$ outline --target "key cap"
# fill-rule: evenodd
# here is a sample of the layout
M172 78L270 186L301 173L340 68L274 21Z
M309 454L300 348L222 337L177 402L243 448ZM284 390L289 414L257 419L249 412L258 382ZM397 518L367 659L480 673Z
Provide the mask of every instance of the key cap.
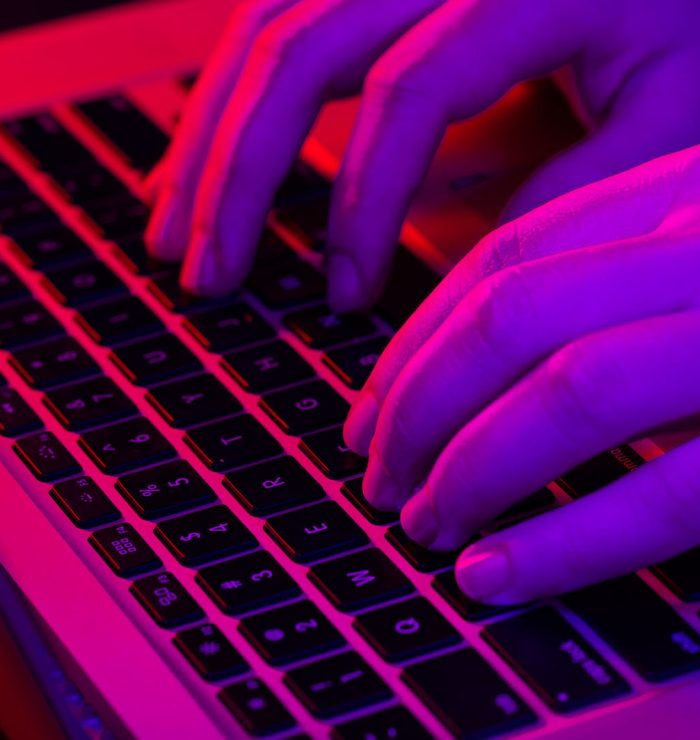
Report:
M398 512L389 512L381 511L369 503L364 496L362 489L362 478L355 478L345 482L341 489L343 494L362 514L370 523L378 525L391 524L398 521Z
M343 436L342 425L331 429L304 436L301 441L300 448L325 475L332 479L343 478L363 472L367 463L367 459L351 451L345 444Z
M344 612L352 612L411 593L414 587L398 568L378 549L373 548L318 564L310 569L309 578L324 594L336 608Z
M112 380L105 377L99 377L47 392L43 402L63 426L71 431L80 431L136 415L137 408Z
M512 525L525 519L544 512L556 506L557 502L556 498L553 493L546 488L542 488L509 508L489 524L480 530L484 533L491 533Z
M278 543L290 558L301 563L311 562L347 550L362 546L368 542L365 534L335 502L325 501L294 512L278 515L269 519L265 525L265 529Z
M101 369L75 339L67 336L15 351L10 362L26 383L36 388L46 389L98 374Z
M14 437L42 427L41 421L32 409L13 388L0 388L0 435Z
M122 195L129 192L125 186L105 168L95 162L87 165L65 168L53 173L53 179L61 188L72 202L80 206L108 200Z
M301 593L298 586L282 566L271 554L261 551L222 562L205 568L199 571L196 580L218 607L226 614L237 615L252 611L295 598Z
M63 329L46 307L34 300L30 300L11 305L0 309L0 349L13 350L34 343L56 337L65 333Z
M510 611L513 607L497 606L476 601L465 594L457 584L453 567L451 569L435 576L432 583L436 591L457 611L460 616L469 621L481 621Z
M214 492L188 462L181 460L175 460L120 477L116 484L116 488L134 510L144 519L154 519L200 506L216 500Z
M17 440L12 447L16 453L39 481L51 481L77 474L80 470L79 464L52 432L42 431Z
M3 233L8 236L16 242L28 236L55 230L63 227L63 224L58 216L45 204L43 200L29 192L25 197L0 203L0 227Z
M208 681L217 681L247 672L249 668L247 663L216 625L208 624L191 628L178 633L173 642L189 662L197 671L201 677Z
M104 202L83 207L93 221L101 230L106 239L117 241L125 237L144 233L148 223L149 213L147 206L130 194Z
M564 599L566 605L586 622L641 675L648 681L656 682L682 675L700 668L700 636L682 619L646 584L636 575L616 579L566 595Z
M308 346L318 349L324 349L331 346L344 343L373 334L376 330L374 323L366 316L350 314L338 315L332 313L328 306L322 305L309 308L286 315L283 320L286 325Z
M204 618L204 612L176 578L168 572L144 577L134 582L129 590L160 627L171 628L199 620Z
M319 500L325 497L323 489L304 469L297 461L290 457L282 457L228 473L224 478L224 485L249 512L255 516L266 516L307 503Z
M50 490L50 494L59 506L75 525L86 530L118 519L121 515L119 511L105 494L91 478L84 476L55 484Z
M119 239L113 248L113 253L128 270L134 274L152 277L170 275L179 276L180 264L163 262L149 254L142 234L133 234Z
M322 251L325 247L327 240L328 222L330 201L330 197L322 197L309 202L297 204L276 210L274 218L276 225L282 228L287 235L306 250Z
M149 421L143 418L137 418L84 433L79 440L80 445L93 460L101 471L109 475L114 475L134 468L146 466L175 456L175 451L166 440Z
M8 266L0 263L0 304L12 303L17 300L31 298L31 295L26 287Z
M241 301L233 304L190 314L184 323L185 327L206 350L213 352L222 352L271 338L275 335L274 329L256 312L246 304Z
M557 481L572 497L577 498L591 493L614 482L645 463L644 459L628 446L621 446L597 456L591 460L576 468Z
M285 260L292 260L296 259L294 251L273 231L269 229L265 229L256 250L256 265L262 265Z
M275 203L277 207L288 206L293 204L328 198L330 185L328 181L312 168L303 162L297 161L283 182L276 195Z
M326 284L322 274L308 264L300 260L291 260L283 263L263 267L254 271L250 278L249 287L255 296L268 308L276 310L281 310L323 298L326 291Z
M326 353L323 358L323 362L350 388L358 390L363 387L387 345L389 341L387 337L375 337L375 338L332 350Z
M258 546L258 542L248 530L233 514L226 506L215 506L162 522L156 529L156 535L161 539L180 562L186 565L195 565L253 549Z
M146 397L168 424L175 427L183 428L207 421L211 421L235 414L242 411L242 405L213 375L207 374L198 375L160 385L149 392Z
M165 330L162 323L137 297L129 296L81 310L77 320L80 325L95 342L109 346L125 342L156 333L161 333Z
M404 669L401 677L448 729L451 733L461 738L486 737L515 730L534 723L537 718L533 713L496 672L472 648L455 652L412 665Z
M343 422L349 410L349 404L324 381L317 380L265 395L259 404L288 435L301 435Z
M691 602L700 600L700 548L695 548L676 557L660 563L652 568L652 572L676 595L684 601Z
M451 625L425 598L414 598L355 617L354 626L385 661L392 663L402 662L446 647L461 642L461 636Z
M388 530L385 536L388 542L417 570L421 572L433 572L454 565L459 552L447 552L431 551L417 544L406 535L400 525L395 525Z
M12 200L18 197L22 197L29 192L28 187L10 167L4 163L0 161L0 202L7 200Z
M311 367L284 341L277 340L244 350L233 352L224 356L222 365L246 391L256 394L312 378L314 373Z
M137 531L129 523L123 523L94 531L88 541L116 574L121 577L127 578L162 567L161 561Z
M230 685L223 689L219 695L220 699L241 725L246 733L255 737L260 737L269 735L293 728L295 724L294 719L281 702L274 695L266 685L256 678L250 678Z
M45 277L42 283L61 304L72 307L76 307L118 296L126 293L126 287L111 271L107 266L94 259L74 266L56 268L45 272Z
M17 253L27 266L36 270L44 270L71 263L84 261L92 256L92 252L76 234L65 227L47 233L43 232L25 236L17 242Z
M245 618L241 621L239 629L265 661L274 666L280 666L337 649L346 644L341 635L315 605L308 601L303 601Z
M322 660L290 671L285 677L285 682L293 692L315 717L328 718L362 707L366 707L391 698L391 691L378 676L357 653L348 652L343 654Z
M148 387L165 380L201 370L201 365L194 355L172 334L163 335L135 342L120 347L112 351L110 358L127 378L134 384Z
M628 692L631 687L573 628L557 611L550 607L544 607L489 625L482 633L485 638L542 698L555 711L566 713L602 702Z
M148 289L152 294L167 310L177 313L186 314L196 310L202 310L232 303L238 299L230 295L217 298L208 298L197 296L182 289L180 285L178 273L171 273L166 275L155 277L148 283Z
M394 707L337 725L333 731L332 736L333 740L430 740L431 736L405 707Z
M241 415L191 430L185 435L184 440L211 470L225 470L256 462L281 454L282 449L278 442L250 415Z

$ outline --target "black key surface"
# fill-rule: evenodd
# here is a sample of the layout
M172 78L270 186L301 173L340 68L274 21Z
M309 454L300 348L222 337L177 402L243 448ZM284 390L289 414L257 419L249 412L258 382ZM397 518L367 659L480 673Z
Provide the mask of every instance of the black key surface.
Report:
M111 199L129 192L125 185L100 164L96 162L75 167L64 168L53 173L53 179L63 190L71 201L77 205L82 206Z
M132 383L143 386L150 386L162 381L195 372L201 369L201 365L195 356L171 333L124 345L112 351L110 358Z
M343 422L349 410L349 404L324 381L317 380L265 395L260 403L261 406L286 433L292 435L301 435Z
M280 236L270 229L265 229L256 249L256 264L260 265L284 260L295 259L295 253Z
M95 375L100 372L99 367L82 346L72 337L65 336L60 338L15 351L11 359L11 364L28 384L35 388L46 389Z
M239 628L241 632L266 662L274 666L284 665L313 656L319 655L339 648L346 644L342 636L316 606L309 601L303 601L244 618L241 622Z
M222 361L222 365L247 392L260 393L312 378L315 371L283 340L275 340L244 350L236 351L226 355Z
M564 597L565 604L585 621L645 679L652 682L661 681L700 669L700 636L665 602L645 583L636 575L616 579L569 594Z
M435 576L432 583L436 591L465 619L469 621L480 621L509 611L514 607L498 606L479 602L466 595L459 587L456 580L453 568Z
M507 527L553 508L557 505L557 500L553 493L546 488L543 488L528 496L506 510L494 520L486 526L480 531L490 533Z
M308 202L291 205L276 210L274 217L276 225L282 228L287 236L307 250L322 251L325 247L327 242L328 222L330 198L326 196L314 199Z
M183 314L232 303L238 300L233 296L226 296L218 298L208 298L194 295L181 287L178 273L171 272L165 275L155 277L148 283L148 289L154 296L167 310Z
M110 346L164 331L163 323L145 306L141 300L133 296L129 296L81 310L78 321L81 326L95 342Z
M10 303L22 299L30 298L32 296L24 284L7 265L0 263L0 304Z
M326 284L323 275L309 264L297 259L263 267L254 271L250 279L250 290L269 308L276 310L290 308L305 303L323 298L326 290Z
M110 475L122 473L134 468L143 467L175 456L175 451L150 421L143 418L136 418L84 433L80 438L80 445L93 460L101 471Z
M118 519L121 515L119 511L98 485L90 477L84 476L55 484L50 491L51 496L76 526L83 528L92 528Z
M327 305L310 307L284 316L284 323L307 345L313 348L320 349L362 338L372 334L377 330L371 318L361 315L349 314L335 315Z
M446 552L429 550L417 544L406 535L400 525L395 525L388 530L385 536L388 542L417 570L421 572L433 572L454 565L460 551Z
M44 340L59 336L65 333L62 327L47 308L37 301L33 300L28 300L13 305L0 308L0 348L11 350Z
M21 438L14 443L13 448L20 458L27 466L37 479L44 481L51 481L77 474L80 470L80 466L71 454L52 432L42 431Z
M49 391L44 398L45 405L64 427L72 431L80 431L136 415L137 409L132 402L110 378L98 377Z
M190 314L185 321L185 327L205 349L214 352L220 352L240 347L265 340L275 336L275 330L259 314L246 304L240 301L232 304Z
M17 241L18 251L23 262L33 269L42 270L68 264L88 260L92 255L92 251L74 232L65 227L51 231L25 235Z
M129 194L103 202L83 206L90 217L101 230L107 239L118 241L122 238L144 233L148 223L149 213L147 206L133 196Z
M197 576L198 582L221 610L228 614L236 615L252 611L295 598L301 593L299 587L283 567L270 553L261 551L222 562L200 570Z
M223 689L219 695L222 702L242 726L246 733L255 737L260 737L269 735L293 728L295 724L295 720L276 696L272 693L270 689L257 678L249 678L230 685Z
M57 300L64 305L72 307L81 306L125 294L127 290L125 286L106 265L96 260L89 260L70 267L61 267L46 271L43 283Z
M629 685L575 629L552 607L543 607L490 625L482 633L485 638L542 698L555 711L566 713L616 697L630 691Z
M164 262L150 255L145 243L143 234L134 234L120 238L113 246L113 253L131 273L141 275L150 276L179 275L180 265L176 263Z
M157 386L147 394L147 399L171 426L182 428L233 415L242 410L242 405L214 375L204 373Z
M412 665L404 669L402 678L447 727L452 734L460 738L483 738L518 729L535 722L537 718L533 713L484 659L473 648L455 652Z
M340 724L335 727L331 736L335 740L430 740L431 736L428 732L408 710L403 707L394 707Z
M380 525L385 525L397 522L399 517L398 512L393 512L381 511L368 502L364 495L362 488L363 482L363 478L355 478L345 482L341 489L343 494L363 515L367 520L373 524Z
M28 192L26 196L13 200L0 203L0 230L15 241L20 240L27 236L63 228L61 220L45 203L42 199Z
M326 476L332 479L345 478L363 472L367 463L367 459L353 452L345 444L342 425L334 428L304 436L300 444L300 448Z
M185 441L208 467L214 470L225 470L260 461L281 454L282 449L278 442L250 415L244 414L190 430L185 437Z
M332 350L326 353L323 358L324 363L350 388L358 390L364 386L389 341L387 337L375 337L375 338L360 342L344 347Z
M680 555L660 563L652 568L652 572L676 595L684 601L692 602L700 600L700 548L695 548Z
M227 507L219 505L164 521L156 529L156 534L166 545L180 562L186 565L195 565L253 549L258 546L257 541L249 531L233 514Z
M183 460L175 460L120 477L116 485L117 489L137 513L145 519L153 519L199 506L216 500L214 492L189 463Z
M369 706L391 698L391 691L382 680L357 653L347 652L340 655L318 661L293 670L287 673L284 681L294 693L314 716L322 718L332 717L362 707Z
M249 670L248 664L216 625L206 624L179 632L174 639L174 644L197 671L201 677L208 681L216 681L243 673Z
M14 437L32 431L42 426L41 420L16 390L6 387L0 389L0 435Z
M280 545L289 557L297 562L306 563L367 544L367 537L349 516L334 502L326 501L292 512L275 516L267 521L265 529Z
M162 564L160 560L155 553L136 530L129 523L123 523L95 531L88 540L113 571L119 576L127 578L159 568Z
M327 200L330 188L329 182L315 170L308 165L301 161L297 161L283 182L276 195L275 203L278 207L323 199Z
M171 574L166 572L144 577L134 582L129 589L139 602L159 626L165 628L171 628L199 620L204 618L204 612L180 582Z
M616 481L644 464L644 459L628 446L620 446L598 456L574 469L557 481L570 495L576 498L589 494Z
M256 516L266 516L292 508L299 505L319 500L325 497L324 490L306 470L294 459L288 456L278 458L228 473L224 478L224 484L248 512Z

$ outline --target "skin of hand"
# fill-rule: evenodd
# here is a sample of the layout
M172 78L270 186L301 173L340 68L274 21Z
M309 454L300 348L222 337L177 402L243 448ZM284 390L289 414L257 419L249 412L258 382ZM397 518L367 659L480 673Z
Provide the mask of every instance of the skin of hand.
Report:
M327 250L330 304L336 312L367 308L380 292L410 200L424 176L448 124L485 110L517 82L567 68L575 82L576 96L592 128L584 141L547 162L520 190L506 211L509 219L567 191L659 156L697 143L700 126L700 98L695 87L700 74L700 44L697 40L700 6L695 0L591 0L400 0L238 0L217 52L197 85L172 146L149 182L155 210L146 236L153 255L169 261L184 259L183 286L197 293L215 295L239 288L253 263L256 244L276 192L325 102L362 92L360 111L333 193Z
M344 429L349 447L371 457L363 485L367 499L378 508L400 510L404 530L422 545L445 551L463 547L479 529L516 502L602 451L660 430L681 429L700 416L700 146L660 158L556 199L494 231L458 264L393 339L355 403ZM518 603L576 588L658 562L700 544L700 439L693 440L646 464L633 473L591 495L477 541L463 552L456 565L457 582L472 598L496 604Z

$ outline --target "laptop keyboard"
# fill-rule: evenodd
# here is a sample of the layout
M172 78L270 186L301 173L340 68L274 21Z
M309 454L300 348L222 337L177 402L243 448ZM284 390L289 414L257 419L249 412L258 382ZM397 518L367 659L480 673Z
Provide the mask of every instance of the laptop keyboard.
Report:
M411 254L404 251L375 316L334 316L324 303L325 282L314 253L322 244L329 185L301 162L281 189L249 281L237 296L198 299L179 288L176 268L150 259L142 242L149 208L94 151L97 139L140 178L158 161L169 137L125 93L75 105L73 125L50 112L2 124L5 143L14 152L13 167L0 161L0 346L9 371L0 381L0 433L37 482L35 493L50 517L66 517L76 528L71 543L83 555L97 553L96 568L106 584L126 578L137 612L168 636L157 644L167 662L186 661L191 681L208 683L213 701L252 736L297 736L299 729L345 738L491 737L518 730L648 690L649 684L684 676L700 668L700 637L693 627L700 594L700 548L646 571L567 595L561 601L506 609L475 603L458 589L452 569L457 553L430 553L407 538L393 514L376 510L362 495L365 460L345 448L341 432L353 391L361 387L394 331L436 282ZM623 446L599 456L506 512L482 532L493 531L593 491L645 463L635 450Z

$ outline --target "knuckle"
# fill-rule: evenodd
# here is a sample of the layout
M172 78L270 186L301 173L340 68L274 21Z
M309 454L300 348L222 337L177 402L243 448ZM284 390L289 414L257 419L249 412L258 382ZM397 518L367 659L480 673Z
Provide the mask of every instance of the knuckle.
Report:
M254 43L252 55L274 65L283 67L296 66L313 51L316 45L313 37L315 32L313 24L304 26L289 21L286 15L282 14L266 24L259 33Z
M408 69L397 69L392 66L379 62L371 69L366 78L364 89L365 96L372 103L387 106L404 105L408 103L422 103L431 95L429 82L421 72L419 67L412 67ZM432 94L434 98L434 89Z

